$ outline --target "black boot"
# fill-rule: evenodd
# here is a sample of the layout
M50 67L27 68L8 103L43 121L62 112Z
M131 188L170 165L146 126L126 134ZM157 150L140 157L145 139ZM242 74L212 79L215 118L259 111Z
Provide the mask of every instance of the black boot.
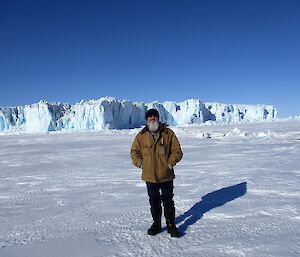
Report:
M153 220L154 221L150 228L148 230L148 234L151 235L155 235L161 232L161 222L162 208L160 207L158 208L151 208L151 212Z
M167 221L167 229L168 233L172 236L170 237L180 237L181 235L176 226L174 221L168 220Z
M171 209L167 209L165 214L166 218L167 230L171 237L180 237L181 235L177 228L175 224L175 208L169 208Z

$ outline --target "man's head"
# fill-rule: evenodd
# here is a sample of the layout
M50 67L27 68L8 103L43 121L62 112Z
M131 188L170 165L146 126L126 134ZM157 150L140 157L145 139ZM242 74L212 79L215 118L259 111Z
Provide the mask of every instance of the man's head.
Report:
M145 116L149 130L152 132L156 132L159 126L159 112L155 109L150 109L146 112Z

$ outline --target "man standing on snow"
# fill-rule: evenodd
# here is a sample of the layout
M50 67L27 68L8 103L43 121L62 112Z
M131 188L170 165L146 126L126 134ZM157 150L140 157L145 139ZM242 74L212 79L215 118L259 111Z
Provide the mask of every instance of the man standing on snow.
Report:
M148 235L155 235L161 232L161 218L162 212L161 201L163 202L164 210L164 215L166 219L167 229L171 236L172 237L179 237L180 234L175 224L175 208L173 198L173 180L175 177L173 168L181 159L183 154L178 140L173 131L167 127L167 125L159 122L159 112L155 109L149 109L145 116L147 124L136 136L131 148L131 157L134 165L142 169L142 179L146 182L150 205L151 214L154 222L148 230Z

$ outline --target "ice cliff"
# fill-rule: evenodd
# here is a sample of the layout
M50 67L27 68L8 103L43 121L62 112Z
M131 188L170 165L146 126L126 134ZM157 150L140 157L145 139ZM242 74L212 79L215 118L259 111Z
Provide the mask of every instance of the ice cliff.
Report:
M139 127L145 124L144 116L147 108L155 108L159 110L160 114L160 120L171 125L178 125L196 123L203 123L207 121L213 121L226 123L248 121L248 122L274 119L277 115L277 110L273 106L267 105L240 105L202 102L198 99L189 99L182 102L177 102L167 101L162 103L156 102L147 103L124 100L118 100L112 97L104 97L97 100L82 101L73 105L60 103L49 103L45 101L29 105L14 107L0 107L0 131L20 131L29 133L53 131L64 130L75 130L79 131L84 130L121 129Z

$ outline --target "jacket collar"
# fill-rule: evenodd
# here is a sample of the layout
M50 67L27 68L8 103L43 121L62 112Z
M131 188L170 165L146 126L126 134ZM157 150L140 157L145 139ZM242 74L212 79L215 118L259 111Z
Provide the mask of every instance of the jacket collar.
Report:
M159 122L159 126L157 132L160 132L158 131L168 133L167 127L169 126L165 123L163 123ZM148 131L150 132L148 127L147 125L141 130L141 134L143 134L147 131Z

